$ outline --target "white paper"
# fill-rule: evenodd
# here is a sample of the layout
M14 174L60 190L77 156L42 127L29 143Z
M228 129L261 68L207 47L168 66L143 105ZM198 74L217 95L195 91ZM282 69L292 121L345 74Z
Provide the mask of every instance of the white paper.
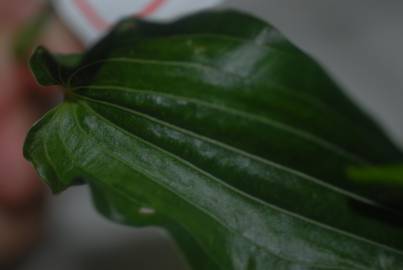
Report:
M58 13L66 24L85 44L90 45L98 39L115 23L122 18L128 16L136 16L147 20L159 22L165 22L173 20L190 13L204 9L213 7L223 2L223 0L112 0L54 0L53 2Z

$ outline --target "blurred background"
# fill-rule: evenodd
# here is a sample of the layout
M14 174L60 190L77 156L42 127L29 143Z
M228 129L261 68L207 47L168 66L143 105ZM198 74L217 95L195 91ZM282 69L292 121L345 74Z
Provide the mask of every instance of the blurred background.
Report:
M182 269L184 264L176 254L173 244L163 232L155 228L137 230L112 223L97 214L92 206L86 186L72 188L60 195L52 196L39 181L28 163L23 160L21 149L27 131L32 124L46 109L60 101L57 89L42 89L36 86L26 66L28 50L15 40L21 40L21 30L41 21L34 18L43 10L43 1L27 0L0 1L0 112L0 222L0 269L44 270L49 269L103 270L118 269L157 270ZM304 0L228 0L222 5L234 7L251 12L268 21L279 29L292 41L319 61L346 90L351 97L374 116L398 144L403 145L403 57L401 50L403 46L403 2L370 0L348 1ZM35 43L46 44L51 50L61 52L74 52L82 50L84 46L57 14L51 14L48 22ZM24 37L28 44L31 39Z

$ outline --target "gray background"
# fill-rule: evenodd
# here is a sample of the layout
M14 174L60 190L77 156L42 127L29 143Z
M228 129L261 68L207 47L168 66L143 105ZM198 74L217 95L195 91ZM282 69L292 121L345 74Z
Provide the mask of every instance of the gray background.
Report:
M387 129L396 142L403 143L403 123L402 119L403 83L403 2L386 0L379 1L371 0L362 1L346 0L341 1L311 0L272 0L250 1L232 0L227 5L239 7L252 12L266 19L279 29L290 39L300 47L320 61L349 92L351 96L365 108L375 115ZM164 269L180 269L183 264L175 254L172 244L164 234L156 229L137 230L114 224L100 217L93 209L86 187L77 187L50 199L44 240L22 268L24 270L45 270L50 269L69 270L94 269L101 270L124 269L149 270Z

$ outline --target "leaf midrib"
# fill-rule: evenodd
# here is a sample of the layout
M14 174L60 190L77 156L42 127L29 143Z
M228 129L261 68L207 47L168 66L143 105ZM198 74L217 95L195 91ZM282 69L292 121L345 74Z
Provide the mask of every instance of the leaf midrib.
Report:
M360 163L364 165L368 165L372 163L355 153L352 153L327 140L322 137L317 136L309 132L293 126L270 119L261 117L257 115L250 113L241 112L238 110L222 106L219 106L221 110L230 110L238 114L250 115L250 118L261 119L270 125L274 125L282 129L285 129L294 134L300 134L300 137L307 138L311 141L338 154L351 161ZM111 62L122 62L133 63L175 66L188 67L193 67L211 70L226 74L227 72L215 67L212 67L204 64L173 61L165 61L141 59L120 57L113 58L101 59L78 68L69 78L67 84L69 89L81 88L83 86L73 86L72 83L73 78L80 72L94 65ZM182 97L177 95L167 94L155 91L149 91L160 95L169 96L173 98L178 98L190 100L195 103L203 104L212 108L213 104L212 104L196 99L186 97ZM243 78L236 74L232 75L237 76L238 80L244 81ZM136 90L128 87L125 89Z
M337 115L336 111L332 108L318 99L309 95L305 95L302 91L301 93L287 89L285 87L273 84L273 88L270 89L270 91L280 95L284 94L288 97L296 98L296 99L309 104L311 106L316 106L318 109L326 111L334 117L338 117L338 121L349 122L350 126L354 124L349 120L343 116ZM152 93L158 95L169 97L173 99L178 98L185 100L185 99L197 103L198 101L203 102L207 104L212 104L212 103L194 98L192 98L185 96L175 95L153 90L149 89L139 89L128 87L109 85L93 84L95 85L81 85L73 87L72 90L89 89L111 89L125 91L129 92L130 91L142 93ZM351 153L351 155L357 156L356 159L360 159L366 163L371 163L368 161L364 161L364 158L355 154ZM322 140L324 139L322 137L316 136ZM269 121L279 122L275 120L271 120ZM291 128L295 128L293 126L289 125ZM302 131L307 133L309 131ZM294 129L300 129L299 127ZM222 106L226 108L228 107Z
M238 81L248 87L254 87L252 82L248 78L237 73L233 72L205 63L201 63L185 61L156 60L152 59L129 58L124 57L112 57L108 58L102 59L81 66L70 75L65 85L67 85L67 89L76 89L84 86L73 86L72 82L75 76L86 69L92 67L92 66L110 62L125 63L131 63L155 65L180 67L183 68L193 68L199 71L206 71L217 72L236 79ZM369 161L355 153L352 153L341 148L334 143L327 141L325 138L314 135L310 132L302 130L301 128L290 126L290 125L278 122L278 124L289 128L295 131L307 134L308 136L315 137L326 145L330 146L340 153L346 153L346 156L350 156L351 161L357 161L365 165L372 164ZM318 107L326 110L335 115L335 110L329 104L319 101L314 95L304 92L292 91L293 96L311 103ZM273 82L270 84L275 88L279 88L278 93L286 92L287 95L291 92L283 85ZM354 126L350 119L343 114L339 116L341 120L347 122L352 126ZM161 92L153 91L156 93L163 95ZM178 97L180 96L170 95L173 97ZM368 132L370 131L364 130L362 132ZM196 102L197 98L192 100ZM277 122L273 120L269 120L273 122ZM128 87L127 87L129 89L133 89Z
M286 132L308 141L330 151L346 160L365 165L371 164L362 157L345 150L335 144L304 130L289 125L278 121L266 118L250 113L227 107L217 104L210 103L197 99L159 92L152 90L142 90L131 88L115 86L111 86L110 89L135 93L149 93L169 98L175 100L185 100L206 107L222 111L229 114L236 115L242 118L252 119L253 120ZM80 86L72 89L76 90L84 88L86 86ZM88 89L92 88L96 89L98 86L88 86ZM74 95L82 97L86 97L75 92ZM103 101L111 105L118 105L107 101ZM100 86L105 88L110 86Z
M84 101L96 103L103 105L112 107L146 119L186 134L190 136L215 145L224 149L240 154L241 156L245 156L255 161L275 168L315 183L355 200L389 211L394 211L372 200L355 193L347 191L304 173L296 170L274 162L267 159L245 151L209 137L204 136L187 129L185 129L154 117L126 107L124 107L105 101L98 100L85 96L73 94Z
M229 77L235 77L241 84L246 83L246 86L250 87L254 87L253 82L246 77L238 73L233 72L207 63L184 61L159 60L149 59L134 58L120 57L109 57L111 58L101 59L81 66L75 71L70 75L67 81L64 85L69 89L73 89L77 87L72 85L72 81L77 74L90 67L94 65L110 62L132 62L132 63L160 65L162 66L167 65L181 67L188 67L195 68L199 70L208 70L219 73L224 74ZM292 91L288 90L285 86L271 81L270 87L281 89L281 93L282 92L292 93L292 95L298 97L299 99L307 101L319 107L322 107L334 113L334 109L327 104L317 99L314 95L304 92ZM343 117L345 121L349 121L347 118Z

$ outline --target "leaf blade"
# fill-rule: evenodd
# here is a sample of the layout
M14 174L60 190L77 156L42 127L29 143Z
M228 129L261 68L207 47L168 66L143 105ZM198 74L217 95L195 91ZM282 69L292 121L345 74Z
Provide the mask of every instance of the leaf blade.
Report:
M47 116L32 130L26 143L26 155L57 192L83 180L89 183L95 194L98 207L103 214L117 221L134 225L159 225L167 228L179 241L179 245L194 251L186 254L195 269L397 269L402 267L403 232L399 227L372 216L361 215L351 204L398 218L401 212L367 193L363 193L348 181L345 171L346 167L400 159L402 154L365 115L354 107L316 63L290 44L268 25L245 15L226 12L198 15L167 26L153 25L137 22L133 31L133 21L125 21L98 45L82 57L79 63L71 65L34 57L41 66L34 66L39 78L45 72L50 72L44 83L63 83L70 91L67 101ZM158 44L178 44L183 49L189 39L180 35L192 33L210 33L211 29L199 23L208 21L224 20L217 33L243 38L242 43L224 40L219 36L214 44L212 37L203 46L208 48L210 58L203 61L192 58L200 49L195 38L188 56ZM254 70L267 76L254 77L239 65L239 59L228 57L226 63L242 69L229 72L222 61L216 61L220 51L227 53L244 50L243 59L250 58ZM329 137L320 132L322 111L337 122L337 130L327 126ZM245 20L245 32L234 31L227 23L235 20ZM276 48L267 55L255 54L265 43ZM298 127L301 131L293 133L289 126L292 118L303 120ZM310 71L296 76L295 64L304 64ZM357 129L342 121L345 117L360 121ZM271 76L284 83L285 91L269 81ZM368 154L368 145L380 137L373 154ZM120 59L135 56L136 68ZM313 98L324 105L308 107ZM297 89L291 82L295 79L302 84ZM308 116L298 118L298 112L309 112ZM311 118L318 126L314 129L309 122ZM328 102L338 100L338 108ZM294 112L282 108L300 108ZM293 98L292 92L304 93ZM355 130L353 137L346 130ZM61 72L53 73L56 65ZM303 97L309 93L309 103ZM261 61L272 68L267 70ZM282 106L273 106L280 100ZM374 133L367 138L368 130Z

